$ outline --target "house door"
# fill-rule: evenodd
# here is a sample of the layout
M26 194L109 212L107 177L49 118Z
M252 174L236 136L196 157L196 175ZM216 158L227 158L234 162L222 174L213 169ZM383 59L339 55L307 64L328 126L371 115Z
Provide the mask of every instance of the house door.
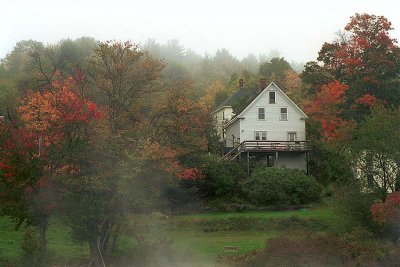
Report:
M267 154L267 163L266 161L267 167L274 167L275 165L275 155L273 154Z

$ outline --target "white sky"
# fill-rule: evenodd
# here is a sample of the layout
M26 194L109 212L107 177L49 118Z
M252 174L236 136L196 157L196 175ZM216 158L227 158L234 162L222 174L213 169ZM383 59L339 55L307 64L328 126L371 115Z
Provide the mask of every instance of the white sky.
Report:
M32 39L46 43L55 43L62 39L69 38L73 39L85 36L90 36L100 40L112 39L125 41L142 42L152 37L160 44L172 39L178 39L183 46L193 50L202 55L206 52L213 54L220 48L227 48L234 56L241 58L251 53L257 54L266 53L275 48L289 61L293 60L305 62L316 59L319 50L324 42L329 42L335 39L335 33L343 29L352 14L365 12L377 15L383 15L391 21L395 29L390 36L400 40L400 2L396 0L332 0L328 1L318 0L277 0L273 1L261 0L200 0L194 1L186 0L145 0L141 1L127 0L2 0L0 4L0 58L4 58L18 41Z

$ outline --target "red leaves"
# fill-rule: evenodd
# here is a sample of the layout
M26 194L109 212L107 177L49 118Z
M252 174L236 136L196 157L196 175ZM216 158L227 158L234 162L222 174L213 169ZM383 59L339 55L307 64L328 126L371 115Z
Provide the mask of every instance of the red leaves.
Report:
M369 107L371 107L375 105L377 101L376 97L373 96L369 94L366 94L361 97L355 100L356 105L357 104L360 104Z
M344 95L348 87L348 86L337 81L321 86L314 99L309 101L306 101L303 106L304 110L312 119L320 122L323 129L323 136L329 140L333 140L339 138L341 134L341 131L344 126L348 127L350 123L340 118L341 114L340 106L344 101Z
M383 203L376 203L372 205L371 209L371 213L374 221L381 225L384 225L388 223L394 223L400 226L400 192L396 191L388 195L385 202Z
M57 80L53 82L51 88L42 92L29 92L22 101L23 104L18 108L19 113L23 122L28 130L35 134L37 140L43 137L43 146L45 147L62 142L63 138L70 133L76 131L80 128L88 124L93 120L102 118L102 114L98 109L96 104L85 99L81 99L73 90L77 84L75 80L71 77L64 80Z
M203 174L201 172L198 168L185 168L183 171L179 172L178 177L182 180L196 180L204 178Z

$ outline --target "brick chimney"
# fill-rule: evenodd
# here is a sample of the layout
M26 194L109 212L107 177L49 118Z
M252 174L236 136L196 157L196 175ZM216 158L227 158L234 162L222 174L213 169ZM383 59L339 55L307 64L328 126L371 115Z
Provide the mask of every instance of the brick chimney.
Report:
M244 88L244 82L243 78L240 78L239 81L239 87L240 89Z
M266 88L267 84L266 83L266 79L260 79L259 85L260 85L259 91L260 89L260 91Z

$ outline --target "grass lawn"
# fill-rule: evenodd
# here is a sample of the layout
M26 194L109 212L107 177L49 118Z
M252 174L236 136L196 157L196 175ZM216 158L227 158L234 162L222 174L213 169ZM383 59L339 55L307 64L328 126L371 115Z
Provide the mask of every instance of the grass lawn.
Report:
M172 231L166 234L173 241L176 247L187 249L203 260L209 260L223 254L223 246L240 246L240 254L251 250L264 248L266 239L275 235L275 232L242 231L231 231L209 232L206 233L202 231Z
M230 222L235 219L245 218L251 221L251 218L260 219L264 221L284 219L292 217L296 217L304 219L316 219L331 224L335 221L335 216L331 210L324 206L310 209L304 209L293 211L260 211L238 212L215 212L172 216L167 219L163 218L164 227L160 227L155 221L150 234L150 239L159 238L167 238L173 241L175 245L181 249L187 249L202 259L208 260L222 254L224 246L240 246L240 253L244 253L251 250L264 248L267 239L272 237L283 231L281 230L272 229L264 230L239 230L205 231L205 225L197 222L203 222L207 225L215 223L223 226L225 221ZM168 228L168 225L179 225L179 227L172 228Z
M2 261L8 262L13 261L19 257L20 253L19 246L23 237L23 230L15 231L14 227L14 223L7 218L0 218L0 265Z
M172 215L167 218L164 214L159 218L153 216L140 218L147 226L147 232L144 236L146 240L151 241L166 239L171 240L174 248L178 251L189 252L201 261L208 262L213 260L217 255L223 255L223 246L240 246L240 254L251 250L264 248L266 240L280 233L284 233L286 229L272 229L257 230L253 228L246 228L247 224L257 220L260 223L294 217L308 219L316 219L326 222L334 222L335 218L331 210L323 206L314 208L291 211L265 211L243 212L217 212L186 215ZM78 262L89 258L87 244L77 244L71 238L68 227L54 218L50 223L48 229L48 254L52 263ZM23 226L19 231L15 231L13 223L7 218L3 217L0 221L0 262L15 262L21 254L20 246L23 235ZM125 236L120 239L125 252L137 244L133 237ZM224 229L225 225L231 224L238 221L239 225L246 227L238 229ZM218 224L215 229L211 228L214 224ZM134 229L142 229L139 225Z
M85 244L78 244L72 241L69 231L69 228L64 225L60 222L56 220L52 220L49 224L47 235L48 247L48 254L50 261L61 262L68 262L71 260L75 260L88 258L88 246ZM24 232L24 225L17 231L14 230L14 224L8 217L0 217L0 267L2 262L10 263L12 267L14 262L15 264L22 253L20 247Z

